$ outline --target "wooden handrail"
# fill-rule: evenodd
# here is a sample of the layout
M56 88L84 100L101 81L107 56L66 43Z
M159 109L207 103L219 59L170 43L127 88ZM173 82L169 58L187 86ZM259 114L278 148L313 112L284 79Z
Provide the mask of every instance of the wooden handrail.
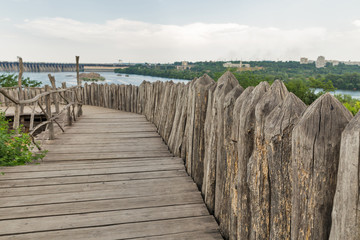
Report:
M67 115L66 117L68 126L72 125L72 121L76 121L76 118L82 115L82 107L83 103L81 94L82 90L81 81L79 78L79 57L76 57L77 67L77 85L66 89L66 83L63 82L62 89L56 89L55 78L49 74L48 76L52 86L45 85L45 92L41 92L43 88L23 88L21 81L23 69L22 68L22 59L19 57L20 65L20 71L18 79L18 87L0 87L0 93L5 96L5 98L15 104L15 110L13 126L14 129L18 128L20 124L20 117L22 114L22 110L25 105L34 105L30 121L30 135L35 145L40 149L38 145L34 141L34 135L36 131L45 125L49 132L49 139L51 140L55 138L53 125L54 121L64 133L64 129L57 120L67 109ZM33 127L35 108L37 104L46 117L46 121L41 123L34 128ZM67 105L60 111L60 99L63 99ZM51 111L51 103L55 103L56 111L54 115ZM34 90L37 95L30 99L23 99L34 95L29 91ZM67 99L70 95L64 93L70 91L74 93L71 95L73 99ZM6 90L16 91L12 94ZM77 109L75 114L75 105ZM23 89L27 89L24 93Z
M16 104L28 104L33 103L40 99L42 97L47 96L51 94L64 92L73 90L74 89L79 88L78 86L74 86L66 89L52 90L39 94L33 98L31 99L26 100L22 100L20 101L12 97L5 91L1 88L0 89L0 93L2 94L11 101Z

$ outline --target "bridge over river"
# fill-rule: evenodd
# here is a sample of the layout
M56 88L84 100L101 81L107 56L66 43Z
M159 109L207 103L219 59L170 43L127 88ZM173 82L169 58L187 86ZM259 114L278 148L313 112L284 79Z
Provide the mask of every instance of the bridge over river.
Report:
M76 64L72 63L59 63L37 62L24 62L23 67L25 72L76 72ZM79 71L91 72L95 71L100 72L113 72L117 68L124 68L128 67L127 65L117 64L107 64L86 63L84 64L79 64ZM0 63L0 72L19 72L19 62L12 62L4 61Z

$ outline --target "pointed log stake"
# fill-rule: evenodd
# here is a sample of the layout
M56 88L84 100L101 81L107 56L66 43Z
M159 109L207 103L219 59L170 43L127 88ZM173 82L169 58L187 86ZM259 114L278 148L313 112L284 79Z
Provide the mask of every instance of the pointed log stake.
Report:
M55 106L55 109L56 113L60 113L58 112L60 111L58 98L56 93L53 93L52 96ZM51 83L53 91L54 90L56 90L56 88L55 77L53 76L50 75L52 74L48 74L48 77Z
M21 57L17 57L19 58L19 70L18 81L19 93L18 97L19 95L19 101L23 100L22 82L23 68L23 62ZM24 113L23 112L24 106L22 105L20 105L20 114Z
M79 56L76 56L76 64L77 80L77 84L78 88L75 93L77 95L77 99L78 103L76 104L77 106L77 117L81 116L82 114L82 107L81 103L78 102L81 101L82 101L81 96L81 84L82 86L81 80L79 76Z
M46 111L46 115L48 119L46 120L50 120L51 116L52 116L51 109L51 102L50 95L46 95L45 97ZM52 120L48 125L49 133L49 140L54 140L55 138L53 124ZM50 86L46 85L45 87L45 91L48 92L50 91Z
M81 81L79 75L79 56L76 56L76 65L77 79L77 85L80 86L81 86Z

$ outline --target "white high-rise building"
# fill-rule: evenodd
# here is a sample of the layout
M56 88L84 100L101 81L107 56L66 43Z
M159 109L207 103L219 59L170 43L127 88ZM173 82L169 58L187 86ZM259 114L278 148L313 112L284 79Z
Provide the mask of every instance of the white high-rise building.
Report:
M324 58L324 56L319 56L316 61L316 68L322 68L326 66L325 56Z

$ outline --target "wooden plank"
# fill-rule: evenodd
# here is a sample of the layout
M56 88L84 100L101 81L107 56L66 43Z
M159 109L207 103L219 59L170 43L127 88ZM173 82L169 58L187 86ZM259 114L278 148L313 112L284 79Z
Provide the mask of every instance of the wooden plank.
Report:
M41 178L60 177L75 176L79 176L97 174L111 174L143 172L155 171L172 170L177 170L184 169L183 165L179 164L168 164L164 165L158 164L160 165L139 166L117 167L108 167L93 169L85 169L81 170L77 169L71 170L61 170L38 172L20 172L8 173L2 176L1 175L1 180L10 179L20 179Z
M79 192L103 190L108 190L112 189L117 191L123 189L141 187L147 187L151 188L152 185L160 186L173 184L174 185L188 185L190 188L192 185L191 179L184 177L165 178L151 179L144 179L125 181L98 182L93 183L89 182L85 183L77 183L61 185L37 186L32 186L12 188L0 188L0 194L2 197L19 196L41 195L48 194L60 193Z
M89 134L96 135L106 133L116 134L119 133L125 133L144 132L156 132L156 128L155 127L151 127L145 126L147 127L125 127L121 129L117 128L111 128L107 127L101 128L96 127L92 128L73 129L68 129L67 134L74 134L74 136L80 134ZM94 132L94 128L96 129Z
M45 141L44 148L50 151L40 165L31 164L27 166L22 166L0 169L5 175L0 175L0 239L175 239L222 239L218 231L218 226L206 208L197 187L184 170L184 163L182 159L173 157L152 124L148 123L144 116L96 107L83 106L84 116L75 122L74 127L66 128L66 134L57 135L55 141ZM94 84L93 91L89 88L89 94L100 98L88 100L110 108L117 108L122 106L122 89L106 85L98 86ZM137 86L124 87L125 98L134 104L124 103L125 108L135 111L138 94ZM98 96L99 93L107 93L109 97Z
M164 158L149 158L127 159L111 159L107 161L100 160L98 161L69 162L61 164L32 164L14 167L6 167L0 168L0 171L7 173L33 172L46 171L67 170L82 169L88 169L111 168L144 166L154 165L179 164L183 164L183 160L179 158L174 157L170 158L166 157ZM0 182L2 179L0 176Z
M168 184L159 186L154 186L150 188L148 186L144 186L125 188L107 190L89 191L76 192L60 193L51 194L35 195L31 195L19 197L17 196L8 197L4 197L0 198L0 208L12 207L19 206L30 206L48 204L62 203L71 202L81 202L97 200L119 198L131 198L147 196L153 196L170 194L186 192L198 192L195 185L191 183L186 184L176 184L172 186Z
M187 240L191 239L202 240L218 240L223 239L218 230L214 230L210 231L195 231L179 233L172 234L160 235L150 237L132 238L135 240Z
M60 145L65 144L86 145L93 144L111 144L129 142L133 142L134 144L138 144L145 141L161 141L161 138L157 136L142 136L144 137L131 138L133 137L113 138L106 138L96 139L96 141L95 141L91 138L85 138L81 139L81 143L78 139L67 138L61 139L57 139L56 143L50 143L52 144L56 144ZM49 141L45 141L47 145Z
M136 180L147 179L170 178L174 177L187 176L182 170L169 170L167 171L158 171L150 172L130 173L108 174L103 174L91 175L63 177L43 178L32 178L30 182L28 179L20 179L4 180L0 182L0 188L12 188L17 187L36 186L59 185L63 184L82 183L110 182L115 181L123 181Z
M94 134L86 133L88 134L75 135L70 133L66 133L66 132L62 134L57 137L59 139L67 139L69 138L79 140L92 138L90 139L107 139L128 138L155 137L159 137L158 133L151 131L153 132L149 132L129 133L118 133L108 134L104 133Z
M97 141L93 141L92 139L85 139L81 142L72 141L72 139L56 139L56 142L54 141L45 140L44 142L45 146L52 145L59 145L63 146L68 145L89 145L93 146L98 145L116 145L131 144L135 145L142 144L164 144L164 143L160 137L156 136L152 137L148 137L130 138L117 138L107 139L103 138L101 142Z
M105 153L87 154L60 154L62 155L56 154L47 154L47 155L44 159L44 161L67 161L80 160L101 159L125 158L149 157L169 157L173 155L168 152L169 151L156 151L152 152L146 151L139 152L141 151L136 151L132 152Z
M137 146L131 146L127 145L129 146L104 146L96 147L86 146L82 148L71 147L67 148L63 148L59 149L54 146L52 148L47 146L46 149L52 152L50 153L53 154L59 154L63 153L74 154L74 153L78 154L83 153L83 154L88 153L99 153L122 152L143 151L168 151L168 147L165 145L161 145L155 146L157 145Z
M69 215L84 213L126 210L129 209L143 208L191 204L199 204L203 203L200 192L184 192L182 193L168 194L164 195L119 199L106 199L82 202L75 202L52 204L38 205L34 206L18 207L0 208L0 220L4 220L34 217Z
M27 239L48 240L48 239L57 240L69 239L76 240L82 239L93 240L98 240L129 239L138 237L166 235L167 234L173 234L186 232L205 231L216 231L216 222L212 216L202 216L198 217L165 220L145 222L114 225L91 228L72 229L47 232L42 232L23 234L15 235L17 240ZM0 240L14 239L10 236L0 236Z

